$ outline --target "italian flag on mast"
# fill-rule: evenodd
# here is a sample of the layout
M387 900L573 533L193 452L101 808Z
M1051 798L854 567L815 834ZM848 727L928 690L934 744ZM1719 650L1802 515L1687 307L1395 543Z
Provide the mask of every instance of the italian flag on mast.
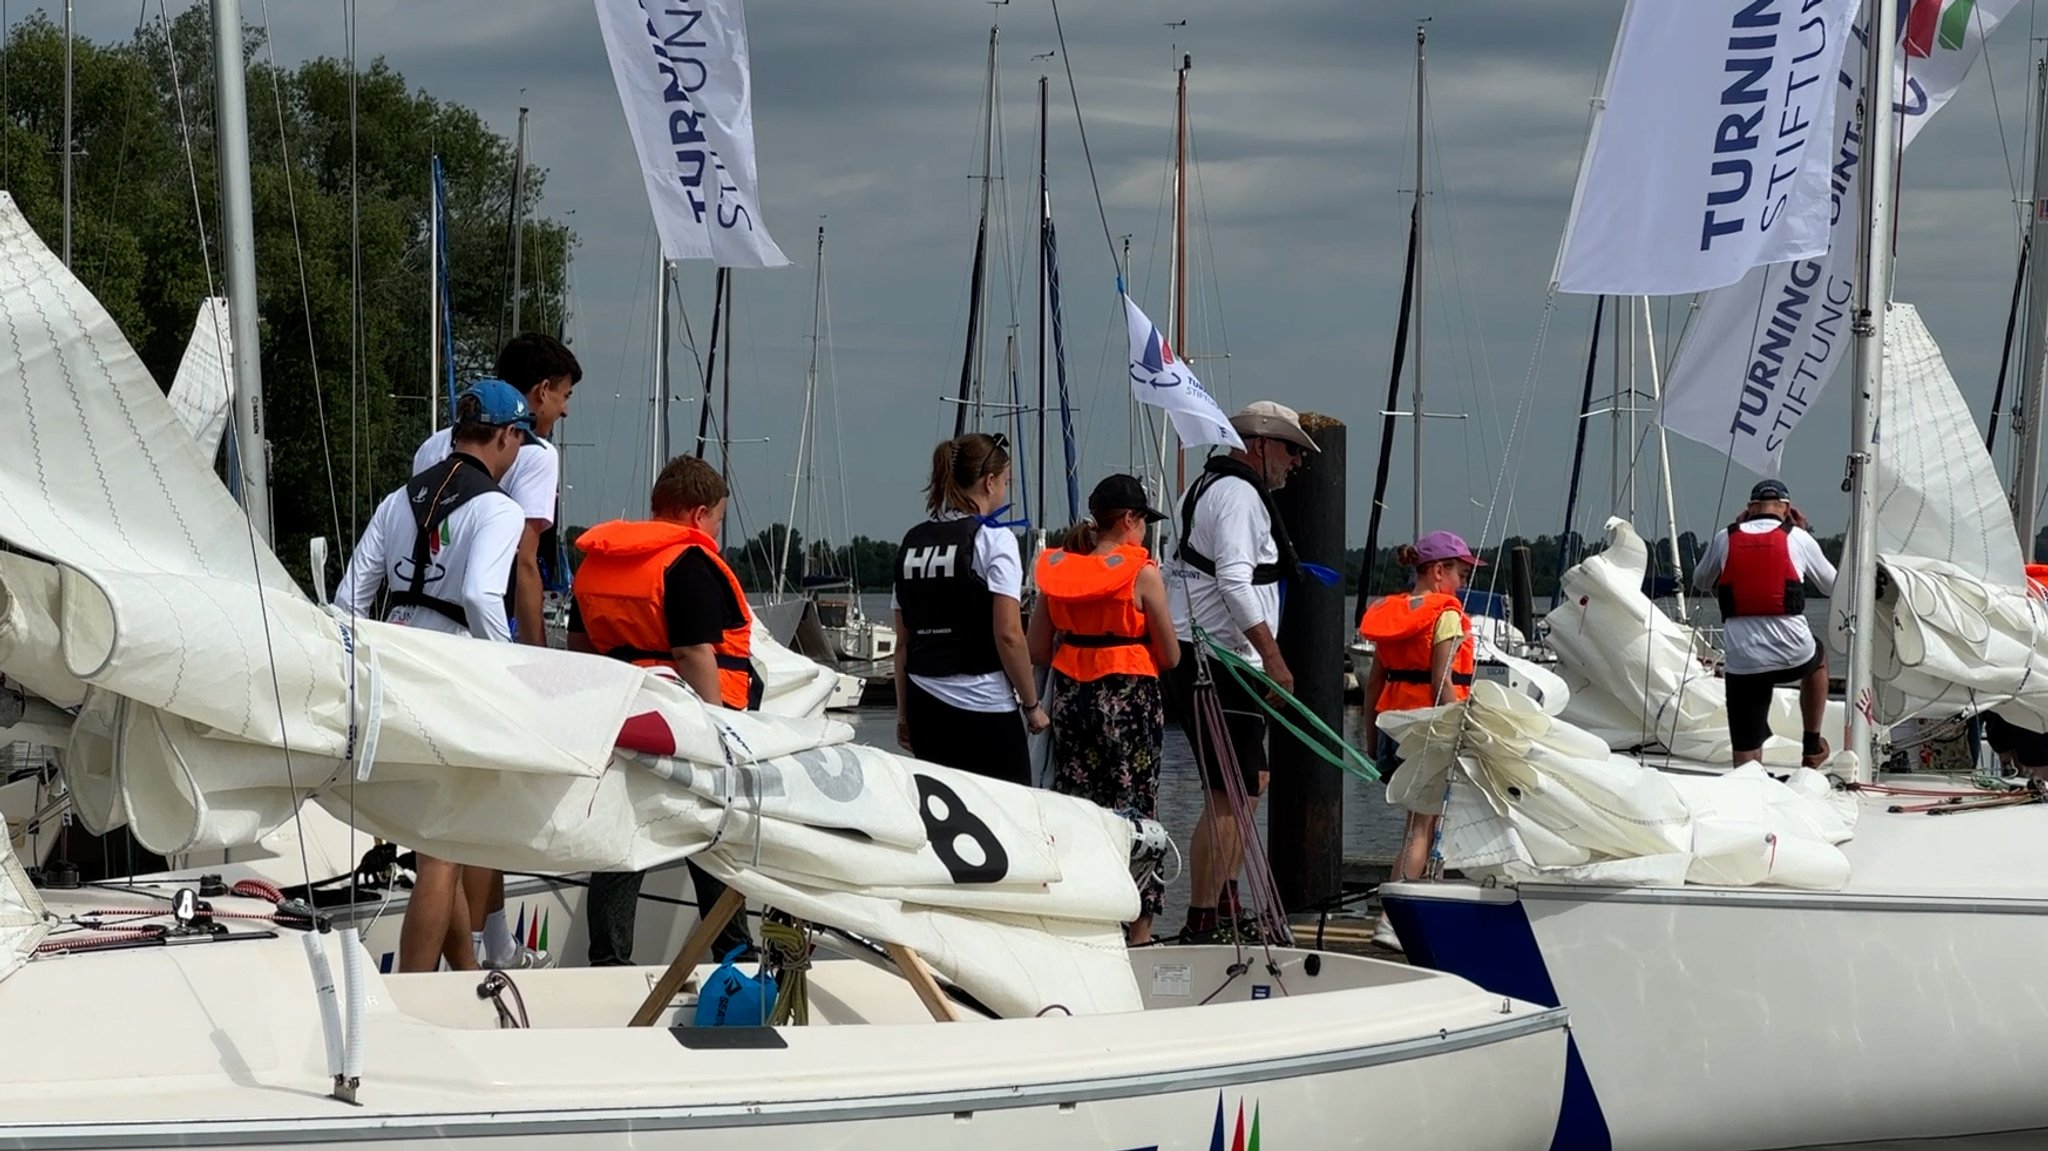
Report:
M1903 13L1906 25L1903 45L1908 57L1925 58L1932 56L1937 47L1943 50L1956 51L1963 48L1977 4L1975 0L1911 0Z

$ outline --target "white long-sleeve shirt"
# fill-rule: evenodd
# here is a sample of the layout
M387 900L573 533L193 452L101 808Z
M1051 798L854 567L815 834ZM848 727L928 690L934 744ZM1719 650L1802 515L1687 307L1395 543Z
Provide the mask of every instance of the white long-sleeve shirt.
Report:
M1280 555L1272 534L1270 517L1254 486L1235 476L1221 476L1208 486L1197 503L1189 532L1189 544L1214 562L1216 574L1213 578L1175 558L1165 566L1170 607L1178 638L1192 642L1195 624L1256 666L1263 666L1262 658L1245 636L1250 629L1264 622L1277 640L1280 620L1279 584L1253 585L1253 569L1260 564L1277 563Z
M413 605L394 606L386 622L502 642L511 641L504 596L526 519L518 503L500 491L474 497L453 511L438 529L422 592L463 606L468 627L429 607ZM334 594L334 604L356 616L368 616L381 586L403 591L411 585L417 528L404 487L382 500L352 555L348 570Z

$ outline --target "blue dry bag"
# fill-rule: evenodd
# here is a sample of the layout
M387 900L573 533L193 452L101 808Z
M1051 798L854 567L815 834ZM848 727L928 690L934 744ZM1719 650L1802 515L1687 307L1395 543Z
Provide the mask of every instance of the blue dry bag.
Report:
M772 977L748 975L733 962L746 949L742 945L729 952L700 991L694 1021L697 1027L732 1026L756 1027L765 1025L778 996L777 985Z

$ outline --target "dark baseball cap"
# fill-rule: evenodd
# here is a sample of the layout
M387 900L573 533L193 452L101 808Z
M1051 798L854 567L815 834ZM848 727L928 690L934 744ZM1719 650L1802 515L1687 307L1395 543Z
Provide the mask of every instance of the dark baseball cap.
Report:
M1158 511L1151 506L1142 481L1132 475L1117 473L1105 477L1091 492L1088 502L1090 512L1100 521L1106 513L1125 510L1141 512L1148 523L1168 519L1166 514Z
M1753 486L1749 498L1750 502L1784 501L1789 499L1789 489L1782 481L1775 479L1765 479Z

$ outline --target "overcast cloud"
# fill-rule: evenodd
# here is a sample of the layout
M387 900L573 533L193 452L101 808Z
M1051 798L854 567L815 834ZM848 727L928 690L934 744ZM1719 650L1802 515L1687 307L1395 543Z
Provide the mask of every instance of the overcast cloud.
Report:
M1594 91L1621 12L1620 0L1278 1L1254 6L1203 0L1070 0L1061 11L1111 233L1132 235L1132 292L1157 320L1166 315L1166 200L1176 53L1189 52L1197 170L1188 353L1225 406L1271 397L1351 424L1351 539L1362 543L1398 299L1413 162L1414 16L1430 13L1431 172L1426 409L1470 417L1429 423L1427 527L1488 533L1555 533L1561 519L1591 300L1544 297ZM930 444L951 428L974 225L982 76L990 18L1001 19L1003 105L1022 340L1032 342L1030 235L1037 75L1053 69L1052 185L1062 244L1070 369L1083 437L1083 486L1129 462L1127 399L1112 261L1080 151L1062 61L1030 59L1055 47L1048 0L894 0L881 4L754 0L749 5L760 181L768 227L799 266L737 279L734 436L735 468L749 532L785 515L808 348L813 230L825 215L838 423L824 441L843 444L854 532L894 538L916 517ZM533 158L550 171L543 211L576 229L573 341L587 374L566 425L570 521L645 512L654 233L592 10L580 0L362 0L361 54L383 56L415 86L476 109L507 137L526 103ZM2009 171L2018 171L2032 89L2033 0L2019 6L1957 98L1916 144L1904 168L1896 297L1918 304L1981 419L1989 407L2019 234ZM1784 477L1823 531L1840 530L1848 387L1839 377L1789 446ZM1705 533L1726 519L1752 479L1704 447L1671 439L1681 527ZM281 61L344 52L342 4L279 1L267 15ZM1583 530L1594 531L1613 501L1606 421L1590 437ZM101 40L127 35L138 8L126 0L77 0L80 31ZM1411 531L1406 427L1397 446L1388 538ZM685 270L685 306L700 340L709 323L710 270ZM1639 522L1659 531L1653 449L1645 451ZM1685 301L1655 307L1660 353ZM678 444L695 429L694 402L674 405ZM694 394L687 351L674 361L679 392Z

